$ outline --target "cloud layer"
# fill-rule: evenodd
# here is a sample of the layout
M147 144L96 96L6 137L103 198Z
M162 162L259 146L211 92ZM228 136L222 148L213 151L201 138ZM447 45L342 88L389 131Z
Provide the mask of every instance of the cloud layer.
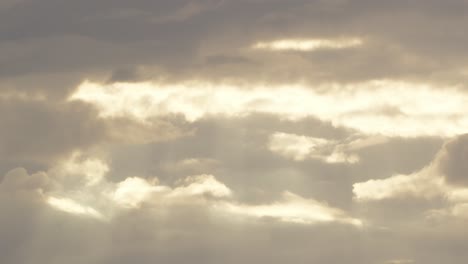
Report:
M353 264L466 263L466 222L468 218L467 138L468 118L466 31L468 2L464 0L415 0L411 1L359 0L92 0L70 1L46 0L1 0L0 5L0 262L5 264L120 263L348 263Z

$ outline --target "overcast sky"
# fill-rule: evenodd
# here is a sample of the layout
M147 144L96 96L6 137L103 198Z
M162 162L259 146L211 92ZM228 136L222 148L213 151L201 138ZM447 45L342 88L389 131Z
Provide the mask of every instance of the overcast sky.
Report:
M468 0L45 0L0 0L0 264L154 264L284 263L325 264L464 264L468 259L468 134L468 50Z

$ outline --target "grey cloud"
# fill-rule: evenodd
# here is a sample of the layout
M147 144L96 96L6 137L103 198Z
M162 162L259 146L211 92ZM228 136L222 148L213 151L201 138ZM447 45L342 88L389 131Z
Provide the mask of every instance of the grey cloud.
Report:
M150 78L166 75L178 78L241 79L271 81L306 79L312 81L351 81L384 78L412 79L429 81L462 82L467 78L461 72L465 66L463 58L460 54L468 40L464 35L463 27L466 23L463 11L467 9L466 2L457 0L445 1L443 5L435 1L400 1L390 4L385 1L219 1L106 1L83 1L72 3L48 0L44 1L24 1L1 8L0 31L3 40L0 45L4 55L0 57L3 78L8 77L52 72L73 73L80 78L94 75L107 76L112 69L139 66L145 66L155 72L140 78ZM292 37L298 38L337 37L344 35L361 36L368 40L365 47L350 50L321 52L304 55L291 53L279 55L243 51L256 41ZM213 66L221 62L230 64L222 69ZM244 61L255 61L251 66L246 67Z
M134 145L149 144L164 141L170 141L192 135L194 133L193 129L184 127L186 121L178 118L164 117L160 118L154 118L144 122L137 121L130 118L107 118L102 120L106 128L106 142L111 145Z
M440 153L440 157L436 160L438 167L449 183L457 185L467 186L468 184L468 135L465 134L447 143Z
M403 139L398 138L390 139L386 143L357 150L356 154L362 158L357 164L329 164L316 160L310 160L299 162L281 157L268 149L268 139L272 133L283 132L342 141L353 136L355 132L335 127L311 118L296 122L283 120L271 115L255 114L244 118L206 118L191 124L186 122L184 130L193 131L193 134L170 141L136 145L114 146L111 152L112 165L110 176L112 180L118 181L129 175L137 175L145 177L159 176L162 182L170 183L188 175L199 174L200 172L214 174L223 182L235 190L239 198L247 202L271 201L285 190L326 201L335 206L345 208L352 208L352 184L374 178L385 178L398 173L410 173L423 167L433 159L442 144L442 140L437 138ZM190 164L190 159L197 159L197 164Z
M204 172L214 174L229 185L239 191L255 192L255 188L265 188L278 194L285 189L292 188L295 184L302 185L301 179L306 180L304 172L298 172L296 166L271 152L267 147L269 134L277 131L294 132L301 134L311 134L317 136L336 138L345 137L348 132L342 129L334 128L329 124L312 119L308 119L302 122L293 122L283 121L276 117L268 115L255 115L250 117L234 119L228 118L209 118L198 122L193 125L187 124L187 130L194 130L193 135L170 141L150 144L116 147L113 152L113 167L111 173L115 179L122 179L125 175L132 174L144 176L162 176L161 180L170 182L195 171L183 170L167 171L168 165L176 161L195 158L202 159L211 159L218 162L218 166L211 167L211 170ZM296 174L299 182L293 183L290 173ZM320 166L320 162L314 162L315 165Z
M316 226L294 225L265 220L255 223L210 214L205 208L188 206L174 207L169 211L150 210L149 208L125 211L109 222L101 222L53 211L37 199L25 199L16 194L8 197L0 190L1 199L0 232L4 245L0 248L3 263L9 264L18 263L81 263L85 261L92 264L109 263L127 263L134 260L140 263L164 262L169 263L219 263L220 261L228 263L283 263L287 262L304 263L314 262L339 264L344 262L369 264L382 263L391 259L409 258L431 264L435 264L442 259L458 264L463 262L464 250L462 246L465 240L461 235L440 227L431 230L427 226L416 231L409 228L402 228L396 231L373 228L357 229L340 225L320 225ZM11 173L19 173L26 177L25 172L20 169Z
M0 99L0 124L2 128L0 132L0 172L4 173L8 170L18 166L23 166L29 169L44 169L57 161L66 157L74 151L102 151L102 147L118 144L141 144L169 140L189 135L192 131L180 129L176 119L169 121L163 119L156 119L143 123L134 120L123 118L117 118L103 119L99 118L97 112L92 106L78 102L53 102L49 100L7 99Z
M293 83L304 80L313 88L323 82L350 83L373 79L393 79L437 84L443 87L448 84L459 84L463 89L468 75L466 60L468 2L463 0L391 0L192 0L93 0L71 1L47 0L2 0L0 4L0 256L2 264L121 263L327 263L378 264L400 259L412 259L416 263L437 264L444 263L461 264L466 262L466 220L450 218L430 219L427 213L433 209L446 209L449 204L445 199L420 200L407 198L365 203L353 201L352 183L417 172L435 159L439 170L451 185L468 186L466 134L444 145L441 138L390 138L384 143L354 150L361 162L354 164L328 164L318 160L294 161L271 152L267 147L269 134L279 132L330 139L342 142L362 134L311 118L298 121L288 121L272 115L255 114L245 117L207 117L191 123L178 116L167 116L142 122L128 118L100 118L93 106L65 100L85 79L103 83L156 80L171 82L198 79L216 83L225 80L244 83ZM109 163L108 180L112 183L134 176L159 178L162 184L170 185L186 176L204 173L213 174L235 192L237 201L248 204L271 203L285 190L329 204L365 220L367 224L361 229L335 223L314 226L282 223L268 218L250 221L215 214L203 206L172 206L164 210L147 207L123 210L107 222L72 215L54 210L46 204L44 190L54 190L55 180L45 172L67 158L75 150L105 158ZM290 38L332 38L360 36L364 41L363 46L339 50L319 50L311 52L273 52L249 49L254 42ZM79 193L83 181L62 182L62 187Z
M132 82L137 81L142 78L140 78L140 74L138 70L138 69L131 67L128 67L124 68L119 68L113 71L108 81L108 82L112 83L119 82Z
M20 190L35 190L47 188L50 183L48 176L45 173L41 172L31 175L29 175L27 171L23 168L18 168L8 172L5 176L1 183L2 191L8 192L10 191L14 192Z
M369 208L360 208L372 221L370 226L362 229L336 224L329 224L313 226L281 223L267 219L256 221L243 220L211 213L207 207L187 205L173 206L165 210L147 207L122 211L109 221L104 222L54 211L46 205L38 189L47 188L49 179L45 173L28 174L24 169L19 168L9 172L1 183L0 194L0 225L1 243L9 243L0 249L4 263L70 263L126 263L133 261L144 263L164 262L169 263L218 263L222 261L229 263L243 262L248 263L283 263L287 262L304 263L317 262L322 263L384 263L388 260L407 258L434 264L441 259L457 263L463 263L463 258L455 257L463 252L463 238L443 225L434 227L424 220L423 216L416 214L413 209L425 206L406 202L380 205L369 212ZM425 251L426 246L433 249L429 252Z
M28 174L25 169L19 168L9 172L0 184L0 208L3 212L0 216L0 233L2 237L0 243L9 243L0 249L4 263L60 263L66 261L70 263L126 263L131 260L141 263L153 263L157 261L165 261L173 263L181 263L189 261L197 263L217 263L223 259L232 263L243 261L249 263L256 261L269 261L273 263L282 263L288 260L306 261L317 260L339 263L344 257L361 259L365 253L356 253L351 246L343 250L343 254L337 257L331 247L316 251L311 255L306 242L321 244L323 240L334 241L338 248L344 248L347 243L341 239L358 236L356 228L339 225L310 227L285 224L267 220L258 222L228 219L224 216L211 214L208 207L187 205L173 206L167 211L154 210L147 208L124 210L109 221L103 222L54 211L46 205L43 193L37 191L47 186L48 176L44 173ZM272 247L276 249L274 255L267 254Z
M0 142L0 155L2 160L10 161L41 162L46 164L66 153L79 148L86 148L101 140L105 135L105 126L96 118L96 112L88 106L80 103L62 104L64 103L54 104L38 101L11 100L13 101L0 100L0 119L2 128L0 132L1 137Z
M25 99L30 99L47 98L54 102L58 102L63 100L82 82L82 77L75 73L65 72L55 72L53 73L39 73L20 76L5 76L5 78L0 78L0 97L10 99L20 98ZM88 76L94 76L91 72ZM3 73L8 73L6 69Z
M338 224L313 226L294 225L265 220L254 222L242 220L228 219L224 216L211 214L207 208L196 206L176 206L167 211L152 210L148 208L123 211L109 222L102 222L55 211L45 205L42 197L38 194L32 198L35 189L21 187L11 188L11 183L4 180L0 186L8 186L9 192L4 192L5 188L0 188L0 207L2 211L0 217L1 251L3 263L66 263L127 263L132 260L141 263L152 263L162 261L169 263L218 263L222 261L229 263L245 262L250 263L262 262L279 263L290 261L305 263L312 261L332 263L341 263L345 260L355 263L370 263L379 257L373 255L372 251L364 251L368 247L366 239L362 238L359 229ZM36 176L30 175L23 169L16 169L8 174L4 179L16 179L15 184ZM350 239L356 242L352 244L347 243ZM311 250L310 245L315 245Z
M390 176L393 174L409 174L417 171L429 164L436 156L443 144L443 139L440 138L422 137L420 138L411 139L399 138L392 138L385 144L369 147L358 151L358 153L362 158L362 163L358 164L358 166L362 166L360 169L360 175L355 180L362 181L370 179L367 177L376 178L385 178ZM379 173L367 173L371 167L373 172L381 172Z

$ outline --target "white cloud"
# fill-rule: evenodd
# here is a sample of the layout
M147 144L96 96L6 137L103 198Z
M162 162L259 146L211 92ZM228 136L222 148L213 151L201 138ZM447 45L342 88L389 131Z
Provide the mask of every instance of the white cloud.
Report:
M313 159L322 160L328 163L355 163L359 161L359 157L355 155L346 153L345 152L342 145L337 142L320 138L278 132L271 135L268 146L271 151L285 157L300 161L307 159Z
M468 188L463 184L457 184L450 181L451 176L446 173L456 174L459 177L465 177L464 163L466 162L465 157L466 143L467 135L461 135L454 139L448 140L436 155L429 165L413 173L406 175L394 175L388 178L382 179L372 179L364 182L360 182L353 184L353 192L356 199L361 201L391 199L392 198L410 196L428 199L436 197L442 198L452 203L468 202Z
M164 186L156 186L152 184L146 180L138 177L130 177L118 183L115 189L111 194L111 199L120 206L132 208L137 207L152 195L158 193L167 192L168 188Z
M287 50L300 51L313 51L321 49L342 49L356 47L363 45L363 40L359 38L343 38L339 39L285 39L266 42L261 42L255 43L252 47L256 49L275 51L283 51Z
M468 125L468 95L449 87L442 89L426 84L410 83L386 80L345 85L331 84L322 84L315 90L301 84L277 86L273 85L252 85L248 87L192 81L175 84L140 83L124 83L104 84L83 82L69 99L89 102L97 106L102 117L126 116L145 122L153 117L171 114L180 114L190 121L195 121L208 115L243 116L257 112L273 114L286 118L295 120L311 116L333 124L357 130L364 134L407 137L430 136L448 137L464 133Z
M205 174L190 176L174 183L175 187L160 184L157 178L147 179L139 177L129 177L119 183L112 183L105 178L107 170L95 170L95 168L107 168L107 164L102 160L90 157L86 159L82 156L73 155L72 160L66 160L61 164L45 173L29 175L22 169L18 169L9 173L2 185L8 184L19 177L22 183L26 179L30 179L36 188L30 190L34 192L43 184L37 181L43 178L52 179L54 187L42 190L38 195L38 199L44 202L52 208L73 215L87 217L103 221L111 219L120 212L128 209L169 208L179 205L188 205L199 206L211 210L214 214L236 216L252 218L270 218L284 222L308 224L336 222L356 226L362 226L362 221L352 217L342 210L330 206L325 203L302 197L293 193L285 191L280 199L270 203L256 204L245 204L237 201L234 191L213 176ZM104 174L99 177L100 181L94 184L84 184L72 181L75 185L70 185L69 176L63 174L73 174L73 177L86 177L88 168L93 175L96 171ZM80 159L84 162L76 162ZM74 162L72 167L70 162Z
M353 191L355 200L359 202L378 201L387 199L410 198L431 200L436 198L445 201L445 204L438 208L431 209L425 212L427 219L438 220L450 218L457 219L468 219L468 189L465 185L454 184L449 181L445 172L442 168L454 159L458 163L464 163L463 156L459 152L447 151L455 147L465 147L466 135L448 141L429 165L418 171L407 175L395 175L385 179L372 179L364 182L360 182L353 184ZM457 173L464 173L463 168L456 167Z
M178 197L183 197L203 195L210 195L217 198L228 197L232 195L232 191L225 185L217 180L213 175L198 175L196 176L190 176L186 178L181 182L183 186L177 187L171 192L169 196Z
M132 207L136 207L144 201L155 206L169 206L173 204L184 203L196 203L201 206L207 206L219 213L225 213L258 218L267 217L286 222L308 224L330 222L339 222L359 226L363 225L361 220L350 217L343 211L311 199L306 199L289 192L284 193L281 200L270 204L251 205L241 204L233 200L233 193L227 186L220 182L213 175L199 175L197 176L190 176L177 184L181 185L173 189L167 186L158 186L150 183L140 178L129 178L118 184L118 188L115 192L114 200L121 205Z
M284 133L278 133L273 134L270 138L269 145L269 149L274 152L286 157L291 158L295 160L303 160L310 156L312 152L318 148L318 147L322 147L328 143L327 140L319 138L315 138Z
M102 219L103 215L95 209L89 206L82 205L75 201L71 199L67 198L59 198L51 196L47 198L47 203L54 208L61 211L72 214L77 215L81 215L95 218Z
M333 222L340 222L357 226L362 226L363 224L361 220L347 216L345 212L312 199L306 199L304 198L289 192L284 192L281 200L271 204L259 205L245 205L233 203L224 203L220 209L239 215L261 218L268 217L278 219L285 222L300 223L307 224Z
M87 156L80 152L74 152L71 156L55 166L48 171L51 173L60 181L65 181L65 178L72 178L75 180L82 182L86 185L90 186L97 185L102 181L109 170L108 165L103 161L99 159L87 157Z
M353 192L356 199L360 201L379 200L409 196L425 198L430 198L443 196L448 188L445 184L443 178L429 174L428 170L409 175L395 175L389 178L383 179L372 179L365 182L361 182L353 184Z
M433 165L431 165L417 172L407 175L396 175L383 179L373 179L363 182L353 183L353 191L355 199L359 201L366 201L381 200L405 197L409 197L426 199L441 198L446 200L452 203L456 203L468 201L468 188L451 185L447 183L443 176L436 169Z
M212 209L217 213L222 213L259 218L267 217L286 222L308 224L332 222L337 222L359 226L363 224L361 220L350 217L343 211L311 199L306 199L290 192L284 192L281 200L269 204L249 205L239 203L232 199L233 195L232 190L211 175L198 175L188 177L182 181L178 182L179 186L172 188L168 186L158 185L154 182L152 183L140 178L129 178L119 184L114 193L114 201L120 205L126 207L137 207L144 202L149 206L169 206L182 203L183 204L191 203L201 206L205 206Z

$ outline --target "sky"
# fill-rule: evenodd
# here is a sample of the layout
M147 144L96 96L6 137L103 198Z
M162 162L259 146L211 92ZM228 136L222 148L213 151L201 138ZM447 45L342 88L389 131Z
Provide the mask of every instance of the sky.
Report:
M468 1L464 0L107 0L0 0L0 263L5 264L96 264L153 263L184 264L293 263L336 264L465 264L467 259L468 185L468 61L467 46Z

